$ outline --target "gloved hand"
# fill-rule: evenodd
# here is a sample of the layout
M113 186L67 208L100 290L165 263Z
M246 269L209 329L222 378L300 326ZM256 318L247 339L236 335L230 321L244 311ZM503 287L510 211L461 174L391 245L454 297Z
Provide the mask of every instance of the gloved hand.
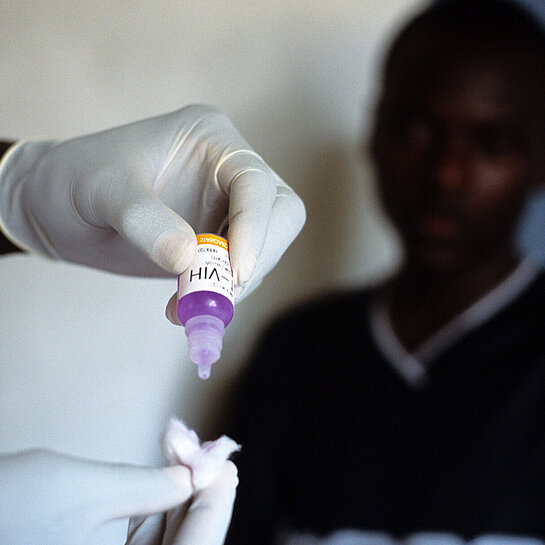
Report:
M223 545L231 517L235 494L235 490L238 483L236 468L232 462L228 461L224 463L217 477L211 484L197 492L191 500L166 513L131 519L126 545Z
M17 246L52 257L124 274L155 276L182 273L190 263L196 250L195 232L219 232L227 223L233 272L238 295L249 292L276 263L301 229L305 218L304 206L299 198L265 163L248 145L225 115L209 106L192 105L175 112L95 134L65 141L24 141L13 146L5 155L0 165L0 226Z
M193 493L190 470L182 466L174 466L163 469L93 462L43 450L34 450L0 456L0 543L23 545L82 545L98 525L115 518L162 511L188 501Z
M174 465L161 469L88 461L45 450L34 450L0 456L0 543L23 545L83 545L99 525L112 519L134 515L138 516L161 512L176 507L166 515L161 514L131 521L128 545L220 545L224 540L230 519L238 481L236 467L227 458L239 446L226 436L201 446L195 433L176 420L172 420L165 436L165 453Z
M212 442L201 444L195 432L189 429L181 422L172 418L164 437L164 451L167 458L174 464L181 464L190 469L195 495L191 501L166 513L147 517L134 518L130 521L127 545L223 545L231 516L235 495L235 488L238 483L236 467L227 458L240 447L230 438L223 436Z

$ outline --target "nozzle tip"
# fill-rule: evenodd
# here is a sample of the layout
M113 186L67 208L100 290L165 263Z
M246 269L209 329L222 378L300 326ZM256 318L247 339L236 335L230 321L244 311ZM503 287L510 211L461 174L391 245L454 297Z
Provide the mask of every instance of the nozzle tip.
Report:
M198 374L201 379L205 380L209 378L211 373L211 368L212 362L209 360L205 361L202 361L198 363Z
M185 330L188 340L189 355L191 360L199 366L199 378L206 379L211 375L211 366L220 358L222 346L222 338L224 333L225 327L223 323L220 319L213 316L204 315L190 318L185 325Z

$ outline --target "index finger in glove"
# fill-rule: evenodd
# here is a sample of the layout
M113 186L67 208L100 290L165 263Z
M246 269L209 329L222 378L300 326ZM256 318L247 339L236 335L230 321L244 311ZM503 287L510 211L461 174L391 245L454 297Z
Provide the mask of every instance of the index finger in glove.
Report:
M216 178L219 186L229 194L229 212L228 216L229 226L230 256L235 285L241 284L251 276L264 243L268 227L269 218L276 195L276 184L271 170L257 153L250 150L238 150L228 154L221 160L216 169Z
M188 500L194 494L190 469L182 466L174 466L162 469L85 460L47 450L33 450L0 456L0 542L16 542L6 537L18 534L20 538L18 542L37 542L30 537L43 536L39 543L79 543L96 527L102 523L120 517L158 512L172 508Z
M175 506L187 500L194 493L189 469L182 466L172 466L160 469L127 464L108 463L77 458L59 453L39 450L25 453L19 457L18 464L22 466L22 461L35 472L43 474L51 492L58 492L62 490L62 496L75 510L80 509L88 514L90 522L94 520L96 524L124 516L160 512Z
M188 506L184 505L168 513L165 532L162 545L223 545L231 518L238 483L237 468L231 461L227 461L211 484L197 492Z
M90 467L90 476L95 476L95 482L97 487L108 494L95 503L95 510L100 522L126 516L157 513L163 511L187 501L191 496L193 489L190 472L185 466L171 466L163 469L136 466L124 464L103 464Z
M264 229L264 239L259 241L255 238L249 237L249 244L254 244L253 248L259 247L254 270L245 276L241 276L235 288L235 297L238 302L257 287L261 282L264 276L271 271L300 232L305 222L306 214L303 202L293 190L279 177L273 172L276 190L274 202L269 215L256 218L255 223L262 222ZM230 226L229 235L230 239L241 240L243 236L251 227L251 219L247 217L241 220L240 224L236 222L234 226ZM231 259L236 258L243 252L252 255L252 247L247 248L236 246L232 250L230 242L230 249ZM241 233L231 233L231 227Z
M229 208L229 233L230 255L235 285L240 285L249 280L258 264L262 251L268 252L269 248L264 248L266 243L276 245L277 240L290 241L279 250L273 252L278 255L278 259L300 231L305 219L304 207L299 197L263 160L260 156L251 150L239 150L224 157L216 171L218 183L222 188L228 187L230 197ZM276 240L269 238L271 222L278 214L273 213L274 209L279 207L290 212L287 216L288 221L281 226L275 225L273 231Z

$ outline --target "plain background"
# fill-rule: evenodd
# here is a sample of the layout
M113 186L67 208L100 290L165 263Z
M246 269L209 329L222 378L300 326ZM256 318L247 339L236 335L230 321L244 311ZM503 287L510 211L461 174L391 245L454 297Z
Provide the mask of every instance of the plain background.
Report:
M268 320L283 309L332 288L372 283L389 273L401 257L396 239L382 215L373 192L373 172L361 153L371 122L380 61L391 34L422 2L415 0L284 1L144 0L134 2L5 0L0 11L0 133L5 139L35 136L66 138L161 114L195 102L211 103L223 109L258 152L306 201L308 219L304 231L260 288L238 306L226 334L223 354L207 382L199 381L195 366L188 360L184 332L167 321L163 310L177 280L154 280L123 277L28 255L4 257L1 263L2 304L0 310L0 452L40 446L95 459L146 464L161 464L160 436L170 415L178 415L208 440L221 433L221 418L227 409L231 390L257 337ZM124 524L113 524L97 536L97 543L123 543Z

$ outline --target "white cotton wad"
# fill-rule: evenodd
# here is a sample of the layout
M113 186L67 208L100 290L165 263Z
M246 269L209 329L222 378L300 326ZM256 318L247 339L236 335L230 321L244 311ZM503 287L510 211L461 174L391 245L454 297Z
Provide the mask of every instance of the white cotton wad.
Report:
M224 435L214 441L206 442L201 445L197 434L176 418L172 418L169 423L163 441L163 446L165 455L171 464L184 465L191 470L194 489L197 491L207 486L213 481L224 464L232 454L240 449L239 445L229 437Z

